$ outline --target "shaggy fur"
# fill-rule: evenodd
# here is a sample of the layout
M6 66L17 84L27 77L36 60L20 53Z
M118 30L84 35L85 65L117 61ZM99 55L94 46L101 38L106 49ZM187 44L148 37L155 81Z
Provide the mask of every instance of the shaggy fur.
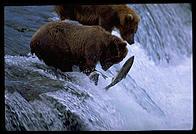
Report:
M125 40L130 44L134 44L134 34L136 33L140 19L139 17L134 10L125 5L57 5L56 7L55 5L55 10L60 18L61 20L68 19L79 21L81 24L88 25L99 25L103 27L106 30L110 32L116 27L120 31L121 37Z
M65 72L72 71L72 66L77 64L82 72L89 74L95 70L96 65L99 60L104 71L106 70L114 64L118 63L123 60L127 53L126 43L119 38L113 35L106 31L100 26L79 26L74 24L70 24L65 22L56 21L58 22L50 22L42 26L33 36L30 45L32 55L34 52L39 59L44 61L48 66L52 66L61 70Z

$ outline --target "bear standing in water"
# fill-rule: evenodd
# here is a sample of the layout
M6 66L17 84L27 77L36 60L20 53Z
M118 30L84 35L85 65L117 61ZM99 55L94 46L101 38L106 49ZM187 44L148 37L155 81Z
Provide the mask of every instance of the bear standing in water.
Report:
M126 47L126 43L116 36L112 35L99 26L79 26L74 24L70 24L65 22L55 21L57 22L50 22L44 25L34 34L30 43L31 53L36 55L39 59L44 61L48 66L52 66L59 69L64 72L68 72L72 71L72 65L78 65L81 71L89 75L93 71L95 71L95 66L99 60L103 70L105 71L113 65L118 63L123 60L126 55L128 51Z
M137 31L139 22L140 22L140 18L139 17L134 10L125 5L57 5L56 7L55 5L55 10L60 18L61 20L68 19L75 20L85 25L99 25L109 32L111 33L115 26L120 32L120 34L123 39L127 41L130 45L134 43L134 36Z

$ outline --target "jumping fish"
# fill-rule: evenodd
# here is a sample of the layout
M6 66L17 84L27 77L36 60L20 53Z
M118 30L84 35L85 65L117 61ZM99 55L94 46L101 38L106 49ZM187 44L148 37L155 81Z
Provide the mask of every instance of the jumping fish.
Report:
M111 83L107 86L104 88L107 90L111 87L118 83L119 82L124 78L125 78L127 74L132 66L134 60L134 56L133 56L129 58L124 64L118 73L116 77L113 78Z

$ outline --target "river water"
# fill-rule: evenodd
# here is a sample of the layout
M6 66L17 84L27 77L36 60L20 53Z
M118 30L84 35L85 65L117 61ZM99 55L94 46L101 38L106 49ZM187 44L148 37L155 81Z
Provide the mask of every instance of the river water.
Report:
M48 131L85 130L89 131L98 130L130 130L191 130L193 127L193 80L192 45L192 11L189 4L140 4L128 5L128 6L132 7L141 18L138 31L135 37L135 44L128 47L129 52L123 61L118 64L112 66L108 71L104 72L99 64L95 67L109 78L105 79L100 77L97 87L92 83L86 75L77 71L77 67L74 67L76 72L62 72L47 66L34 55L30 55L30 41L32 36L40 26L48 22L59 20L54 10L53 6L4 6L4 23L5 77L5 130L39 130ZM109 84L117 72L128 58L134 55L135 59L132 67L126 78L105 92L104 87ZM111 33L120 37L118 30L115 30ZM79 23L74 21L68 21L71 23Z

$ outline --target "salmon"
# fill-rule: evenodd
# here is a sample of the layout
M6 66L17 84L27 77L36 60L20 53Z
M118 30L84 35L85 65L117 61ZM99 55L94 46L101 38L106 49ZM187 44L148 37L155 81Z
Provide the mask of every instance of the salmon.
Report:
M123 79L127 77L126 76L132 66L134 60L134 56L133 56L129 58L124 64L116 76L116 77L113 78L111 83L107 86L104 88L107 90L111 87L118 83L119 82Z

